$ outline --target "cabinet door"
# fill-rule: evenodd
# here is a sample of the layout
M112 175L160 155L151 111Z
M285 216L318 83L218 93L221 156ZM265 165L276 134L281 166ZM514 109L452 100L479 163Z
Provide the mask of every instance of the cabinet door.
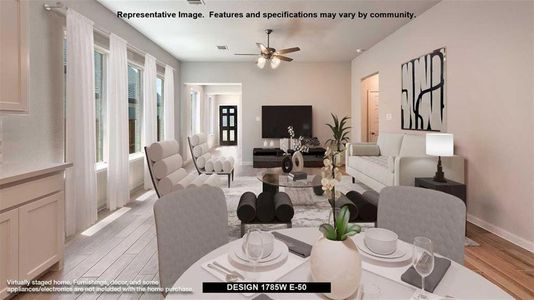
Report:
M17 112L28 112L28 73L29 61L27 35L27 12L28 0L1 0L0 3L0 99L0 111Z
M0 299L3 299L7 297L7 280L18 280L18 210L14 209L0 214Z
M28 279L33 279L45 270L60 260L62 253L60 234L63 228L60 228L63 208L62 206L64 194L63 192L58 192L26 205L19 208L19 248L20 252L19 261L19 276L21 280Z

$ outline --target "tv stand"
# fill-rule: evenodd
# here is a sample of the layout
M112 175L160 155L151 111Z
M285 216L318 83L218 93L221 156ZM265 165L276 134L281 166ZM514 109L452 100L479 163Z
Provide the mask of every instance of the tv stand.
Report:
M281 167L281 163L284 156L284 151L279 148L253 148L253 168L268 168ZM315 148L310 148L307 153L302 153L304 160L304 167L315 168L323 166L323 161L326 150L320 146ZM294 152L294 150L287 151L292 155Z

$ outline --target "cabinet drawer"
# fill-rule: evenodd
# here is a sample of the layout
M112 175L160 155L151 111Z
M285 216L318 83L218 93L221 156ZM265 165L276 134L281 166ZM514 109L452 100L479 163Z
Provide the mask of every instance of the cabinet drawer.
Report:
M62 232L63 202L64 192L58 192L44 198L20 207L19 210L19 277L21 280L34 278L61 259L62 255Z
M4 299L8 296L6 288L7 288L7 280L18 280L18 210L15 209L4 213L0 213L0 299Z
M64 172L59 172L47 176L8 186L0 188L0 211L13 207L54 192L63 191L64 187Z

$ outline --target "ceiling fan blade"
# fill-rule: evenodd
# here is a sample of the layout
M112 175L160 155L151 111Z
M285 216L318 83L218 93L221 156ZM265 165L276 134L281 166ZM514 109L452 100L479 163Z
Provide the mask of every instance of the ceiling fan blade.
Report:
M267 47L263 44L261 43L257 43L257 45L261 51L263 53L267 53L269 52Z
M236 53L233 55L248 56L258 56L259 54L243 53Z
M300 48L298 47L291 47L293 48L288 48L279 50L275 53L279 54L284 54L300 51Z
M272 56L279 58L281 60L289 62L293 61L293 59L288 57L276 54Z

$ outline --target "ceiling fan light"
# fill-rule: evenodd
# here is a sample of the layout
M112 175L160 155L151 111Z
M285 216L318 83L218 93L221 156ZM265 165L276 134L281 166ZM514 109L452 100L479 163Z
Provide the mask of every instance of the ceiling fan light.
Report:
M263 69L266 63L266 59L263 57L259 57L257 61L257 66L261 69Z
M275 69L280 65L281 61L278 57L273 57L271 61L271 68L274 69Z

